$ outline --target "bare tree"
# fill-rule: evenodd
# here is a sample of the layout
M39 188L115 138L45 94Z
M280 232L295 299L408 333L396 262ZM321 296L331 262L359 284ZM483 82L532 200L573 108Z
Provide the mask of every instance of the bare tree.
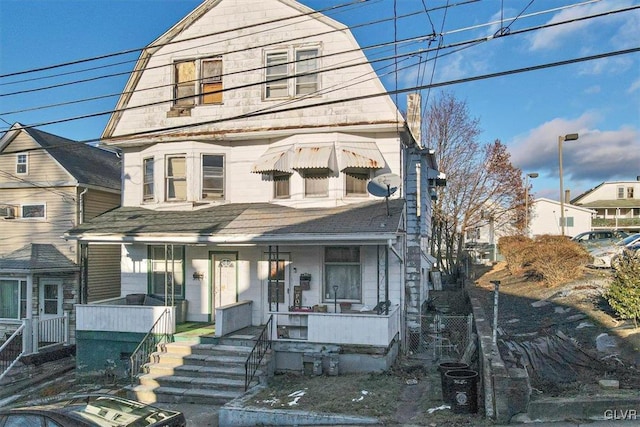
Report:
M481 131L478 119L471 117L466 102L458 100L452 93L444 92L437 96L427 110L425 116L425 145L435 150L440 171L447 174L447 187L437 187L437 198L433 206L433 230L432 253L436 254L439 264L445 273L455 273L459 267L463 256L465 231L489 220L497 227L512 227L514 233L521 232L524 224L524 190L520 170L512 165L505 145L498 140L490 144L483 145L477 140Z

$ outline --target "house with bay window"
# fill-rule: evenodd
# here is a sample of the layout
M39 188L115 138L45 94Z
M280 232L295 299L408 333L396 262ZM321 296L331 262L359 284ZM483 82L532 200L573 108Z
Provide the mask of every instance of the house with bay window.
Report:
M438 175L433 151L420 146L419 123L414 126L399 112L347 27L292 0L239 1L208 0L144 49L102 136L103 144L123 152L123 205L67 231L66 239L88 245L114 245L121 249L121 292L118 304L102 303L79 306L79 358L86 356L84 366L101 366L91 348L114 360L126 360L135 344L131 334L145 335L156 316L144 317L132 307L119 305L123 298L139 295L173 308L177 320L215 325L215 335L221 337L247 327L267 327L277 370L301 370L310 354L333 353L339 360L340 372L387 369L404 347L404 342L420 333L419 313L428 293L429 245L431 208L428 189ZM411 107L411 116L420 117L418 100Z
M14 338L21 349L10 357L3 353L2 360L12 362L22 354L37 352L39 346L74 342L74 304L102 299L120 294L120 280L119 261L119 248L105 246L83 247L75 242L65 241L62 237L65 231L120 204L120 160L114 151L91 146L16 123L0 139L0 234L2 242L0 246L0 347L18 331ZM39 339L25 339L30 327L36 335L38 326L50 328L47 336L40 335ZM91 258L80 274L84 249L86 259Z

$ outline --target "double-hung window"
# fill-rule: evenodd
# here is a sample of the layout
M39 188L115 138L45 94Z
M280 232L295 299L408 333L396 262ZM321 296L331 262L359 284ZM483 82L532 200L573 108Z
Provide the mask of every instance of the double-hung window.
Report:
M149 277L149 283L150 293L161 298L166 299L169 303L172 300L184 298L184 246L176 245L158 245L149 247L150 270Z
M265 90L264 95L265 99L274 99L301 96L312 94L318 91L320 85L318 72L319 64L318 58L319 54L319 48L309 48L291 49L282 50L271 52L267 52L265 58Z
M174 63L174 105L178 107L192 107L198 104L202 105L207 104L218 104L222 102L222 58L216 57L214 58L195 59L179 61Z
M46 216L46 206L43 204L23 204L21 207L21 217L28 219L44 219Z
M348 196L367 196L367 183L370 177L370 174L368 170L364 170L356 172L354 171L345 172L345 194Z
M187 193L186 170L186 155L171 155L166 157L165 183L166 193L166 200L173 201L182 201L186 200Z
M315 93L318 89L318 75L316 72L318 68L317 60L318 54L318 49L308 49L306 50L300 50L296 51L295 71L296 76L295 93L296 96Z
M287 173L273 173L274 191L274 198L279 199L290 198L290 180L291 174Z
M287 97L289 92L288 87L288 56L287 52L273 52L266 55L266 73L265 98L280 98Z
M0 318L11 319L18 319L25 318L27 309L26 292L27 281L10 278L0 278Z
M362 297L362 287L360 247L354 246L344 246L340 247L325 247L324 254L324 301L338 300L347 301L361 301Z
M153 202L155 198L154 193L154 158L144 158L143 161L143 202Z
M202 199L224 199L224 156L220 155L202 155Z
M16 156L16 173L19 174L27 174L28 172L28 155L25 153L18 153Z

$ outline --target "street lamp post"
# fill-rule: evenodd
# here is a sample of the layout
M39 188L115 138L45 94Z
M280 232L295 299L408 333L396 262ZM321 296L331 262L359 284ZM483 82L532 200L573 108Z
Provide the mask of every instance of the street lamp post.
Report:
M577 140L579 136L576 132L571 134L567 134L563 136L562 135L558 137L559 166L559 172L560 194L560 209L561 235L564 236L565 234L565 227L564 204L563 174L562 161L562 143L565 141L570 141Z
M528 209L529 209L528 205L528 201L529 193L528 194L529 186L529 178L533 179L538 177L539 175L538 173L534 172L526 175L525 182L525 231L527 236L529 236L528 221L528 213L529 215Z

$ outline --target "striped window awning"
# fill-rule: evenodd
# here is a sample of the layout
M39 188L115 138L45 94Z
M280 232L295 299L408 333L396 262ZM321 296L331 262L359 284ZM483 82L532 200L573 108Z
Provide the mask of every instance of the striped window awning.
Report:
M379 150L375 142L350 142L346 143L338 143L338 162L340 167L340 171L351 169L382 169L385 165L385 160L382 154Z
M335 162L334 145L333 143L329 144L301 144L295 146L293 155L292 168L297 170L306 169L317 169L333 171Z
M277 172L292 173L294 172L291 165L292 146L289 145L285 146L268 148L254 164L251 171L253 173L270 173Z

